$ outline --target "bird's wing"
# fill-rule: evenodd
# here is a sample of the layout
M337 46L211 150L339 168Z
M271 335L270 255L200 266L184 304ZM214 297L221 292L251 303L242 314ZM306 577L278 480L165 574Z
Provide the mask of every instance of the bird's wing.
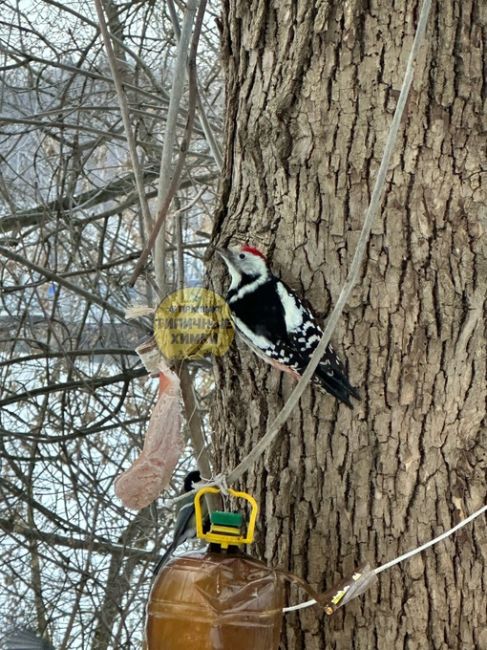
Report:
M279 364L283 364L290 367L299 373L303 362L301 355L297 352L292 343L287 337L279 338L275 336L264 327L256 326L255 330L251 330L243 321L234 316L234 321L238 332L248 346L260 357L267 362L275 361Z
M160 569L170 557L178 546L187 540L195 537L196 529L195 521L190 521L195 518L194 499L192 494L187 497L188 501L183 500L176 517L173 539L171 543L155 566L153 573L154 575L158 573Z
M311 306L307 301L301 298L281 281L278 281L278 288L281 298L288 306L286 310L286 324L289 335L290 342L292 347L301 351L301 354L306 357L313 353L322 337L323 331ZM340 372L345 372L345 367L330 343L323 356L321 364L325 366L329 366L332 370Z
M178 545L184 542L185 540L195 536L196 528L195 518L194 497L192 493L190 497L191 501L183 504L177 514L174 531L174 542Z
M307 360L317 346L322 336L322 330L314 313L311 307L306 301L302 299L283 282L278 280L277 289L284 306L285 321L290 347L299 352L302 357Z
M322 337L323 332L311 307L290 290L284 283L280 282L278 287L283 303L286 299L288 306L286 310L287 316L286 322L289 332L289 337L292 348L299 351L304 359L303 371ZM336 398L350 406L350 395L360 400L360 394L349 382L346 369L332 345L328 344L315 373L321 385Z

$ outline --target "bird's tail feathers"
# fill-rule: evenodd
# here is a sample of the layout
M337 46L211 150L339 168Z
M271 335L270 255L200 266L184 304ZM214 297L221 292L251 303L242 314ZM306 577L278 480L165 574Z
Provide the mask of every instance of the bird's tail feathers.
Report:
M153 573L154 576L158 574L163 565L167 562L173 553L177 546L177 543L173 542L172 542L160 559L155 567Z
M317 368L315 375L318 379L318 383L328 392L341 402L347 405L348 407L353 408L350 397L360 400L360 394L358 390L350 384L348 378L344 375L342 371L337 368L332 368L329 363L320 363Z

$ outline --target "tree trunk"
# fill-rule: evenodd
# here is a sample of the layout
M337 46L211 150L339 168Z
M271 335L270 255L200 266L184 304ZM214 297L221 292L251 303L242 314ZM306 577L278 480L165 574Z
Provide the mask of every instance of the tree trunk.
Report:
M261 500L258 553L270 564L290 569L323 591L364 560L375 567L443 532L486 502L485 372L486 368L483 309L486 292L486 250L481 235L486 200L485 153L482 120L482 67L487 21L476 1L434 3L380 213L375 223L361 277L333 339L342 356L348 358L352 383L360 388L363 400L352 411L310 387L277 441L241 484ZM218 243L248 241L266 251L274 271L309 300L323 317L334 303L348 271L400 88L421 5L417 0L398 3L325 0L223 0L223 40L226 69L227 111L224 179L214 235ZM329 619L316 607L287 616L282 649L487 649L487 552L485 519L480 519L447 541L382 574L376 586ZM291 381L239 346L223 358L216 369L219 394L213 414L221 470L230 469L254 446L293 388ZM218 288L225 290L224 269L213 262Z

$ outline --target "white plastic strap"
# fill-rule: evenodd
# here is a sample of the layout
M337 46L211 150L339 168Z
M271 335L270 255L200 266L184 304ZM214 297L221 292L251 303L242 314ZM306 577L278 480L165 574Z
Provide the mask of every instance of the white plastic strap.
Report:
M373 570L373 574L377 575L386 570L408 559L445 539L487 511L487 505L485 505L467 517L458 524L426 543L416 548L409 551L381 566ZM306 608L316 604L317 600L309 600L299 604L282 609L284 613Z

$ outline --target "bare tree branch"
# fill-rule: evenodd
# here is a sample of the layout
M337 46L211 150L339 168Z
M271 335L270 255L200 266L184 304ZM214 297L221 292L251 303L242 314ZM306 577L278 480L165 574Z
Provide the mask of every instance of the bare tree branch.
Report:
M98 388L122 382L127 382L128 380L148 375L144 368L137 368L109 377L86 378L80 381L74 381L51 385L16 394L0 400L0 407L6 406L42 395L63 391L77 389L83 389L93 391Z
M130 121L128 104L123 87L123 83L112 46L106 22L101 0L95 0L95 4L99 20L100 28L108 58L116 91L124 126L125 134L127 141L140 205L145 229L148 233L152 225L152 220L145 194L142 169L139 163L139 159L136 149L136 143ZM142 241L145 241L145 232L141 231Z
M43 275L47 278L56 282L70 291L83 297L89 302L103 307L106 311L115 315L122 319L126 319L123 311L115 307L106 301L80 287L73 284L57 274L45 268L31 262L22 256L4 247L0 246L0 254L9 259L15 261L32 270ZM139 323L138 327L142 329L147 329Z
M170 184L161 207L158 213L154 227L149 238L146 246L138 262L130 279L129 284L133 286L145 263L156 241L159 232L166 217L170 204L178 186L179 180L183 167L191 136L196 104L196 57L199 37L206 4L205 0L201 0L195 24L188 63L189 73L188 119L183 139L181 143L179 158Z

